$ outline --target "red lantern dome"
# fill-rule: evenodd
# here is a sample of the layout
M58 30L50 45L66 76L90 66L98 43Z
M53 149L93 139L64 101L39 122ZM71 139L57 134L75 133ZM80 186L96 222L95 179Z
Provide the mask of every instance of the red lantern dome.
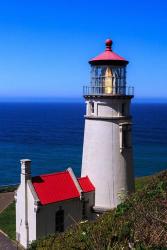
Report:
M107 39L105 42L106 48L104 52L90 60L89 63L92 65L107 65L105 64L112 65L127 65L128 63L128 61L122 57L118 55L112 51L112 41L111 39Z

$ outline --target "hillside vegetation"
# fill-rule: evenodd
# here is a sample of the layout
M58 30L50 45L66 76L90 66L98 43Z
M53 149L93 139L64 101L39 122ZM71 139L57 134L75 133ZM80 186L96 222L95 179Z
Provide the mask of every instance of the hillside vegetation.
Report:
M89 249L92 250L96 249L99 250L108 249L106 250L115 249L167 249L167 170L158 175L147 179L148 184L145 184L143 188L141 188L142 184L142 180L138 184L138 191L115 209L101 216L95 222L88 222L81 224L77 224L64 233L57 235L53 235L35 242L30 247L31 250L52 250L50 249L63 250L80 249L85 250ZM144 182L147 180L143 178Z
M0 193L13 192L17 189L18 185L12 185L8 186L0 186Z

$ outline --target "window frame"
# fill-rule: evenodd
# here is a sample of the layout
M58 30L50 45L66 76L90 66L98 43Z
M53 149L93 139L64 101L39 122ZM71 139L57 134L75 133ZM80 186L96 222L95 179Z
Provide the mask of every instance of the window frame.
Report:
M124 149L128 149L132 147L130 137L131 139L131 125L133 124L129 123L121 123L120 125L119 123L120 129L120 151L121 153Z

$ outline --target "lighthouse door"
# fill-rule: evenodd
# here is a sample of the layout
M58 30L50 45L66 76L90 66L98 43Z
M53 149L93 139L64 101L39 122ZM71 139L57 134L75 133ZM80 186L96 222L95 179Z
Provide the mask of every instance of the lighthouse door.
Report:
M112 92L112 71L108 66L105 72L104 85L104 93L107 94L111 94Z

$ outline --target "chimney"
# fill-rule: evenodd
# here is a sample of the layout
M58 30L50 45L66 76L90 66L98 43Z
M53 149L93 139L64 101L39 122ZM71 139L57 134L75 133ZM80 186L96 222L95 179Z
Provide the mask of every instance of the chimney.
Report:
M31 160L27 159L22 159L21 161L20 159L21 165L21 183L23 180L26 181L28 180L31 179Z

